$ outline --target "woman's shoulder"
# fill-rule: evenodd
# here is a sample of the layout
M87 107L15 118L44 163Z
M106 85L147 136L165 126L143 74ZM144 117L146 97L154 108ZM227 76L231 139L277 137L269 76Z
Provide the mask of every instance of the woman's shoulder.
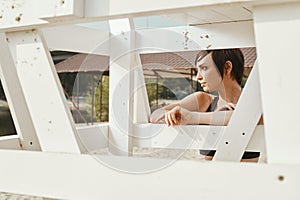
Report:
M200 91L197 92L196 93L195 91L194 96L195 94L198 99L200 98L200 99L205 101L208 100L206 101L211 101L218 96L204 92Z
M202 92L198 92L194 93L196 96L199 103L199 108L198 108L200 112L206 112L213 100L217 96L208 93Z

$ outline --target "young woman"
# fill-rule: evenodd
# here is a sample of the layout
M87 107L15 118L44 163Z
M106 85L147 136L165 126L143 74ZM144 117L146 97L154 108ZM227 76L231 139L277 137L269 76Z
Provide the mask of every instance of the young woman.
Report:
M200 51L196 58L195 63L198 70L197 79L205 92L196 92L186 97L175 104L168 105L153 112L150 117L150 122L155 123L165 123L169 126L173 126L183 124L199 124L222 125L227 125L235 107L241 94L241 84L244 66L244 57L240 49L224 49L220 50ZM245 152L242 161L257 161L259 156L259 152ZM211 159L215 152L216 151L200 150L201 154L206 155L206 159ZM217 97L206 92L216 91L218 93Z

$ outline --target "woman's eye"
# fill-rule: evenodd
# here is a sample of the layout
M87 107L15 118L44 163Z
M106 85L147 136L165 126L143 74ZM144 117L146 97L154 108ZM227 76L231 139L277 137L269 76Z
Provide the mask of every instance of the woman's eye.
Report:
M207 67L206 66L202 66L201 69L201 70L206 71L207 69Z

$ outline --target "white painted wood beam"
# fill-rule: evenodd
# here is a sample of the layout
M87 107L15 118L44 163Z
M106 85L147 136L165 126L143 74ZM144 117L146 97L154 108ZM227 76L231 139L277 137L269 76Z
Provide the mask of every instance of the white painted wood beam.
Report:
M225 2L221 0L213 0L209 1L205 0L199 1L189 0L185 1L181 0L174 0L171 2L166 0L162 0L158 2L147 1L141 2L137 0L126 0L128 1L113 0L101 2L96 0L86 0L85 17L89 18L94 17L101 17L108 16L123 17L143 15L165 14L169 12L181 12L188 9L193 8L206 7L219 5ZM239 1L235 0L231 0L230 3L232 4L236 3L240 4L242 2L250 2L245 0Z
M136 39L137 43L137 47L140 53L169 52L189 50L210 49L234 48L251 47L255 47L255 42L253 26L253 22L235 22L237 23L219 24L203 25L199 26L187 27L189 26L158 29L137 30L137 35Z
M19 136L17 135L13 135L9 136L1 136L0 139L0 149L7 149L16 150L20 150L22 149L21 144L19 140Z
M133 122L136 123L147 123L149 122L150 114L151 114L150 105L148 98L148 94L146 89L146 85L142 65L140 59L139 53L137 51L136 53L135 60L134 79L134 85L133 94L134 98L133 103L132 101L134 107L133 110Z
M109 123L110 127L109 132L109 148L110 152L119 155L132 155L132 145L133 111L133 86L134 82L133 77L134 61L135 53L131 51L135 48L135 33L132 29L132 23L129 19L126 18L122 19L109 21L111 34L110 41L110 64L109 103Z
M155 15L171 13L177 13L184 12L189 10L202 9L210 9L219 8L223 6L236 6L264 4L269 4L281 2L280 0L270 0L266 1L256 0L231 0L227 1L221 0L201 0L197 1L193 0L176 0L170 1L166 0L154 1L150 1L128 0L124 1L116 0L105 1L91 0L86 0L85 7L85 18L95 18L104 19L108 17L111 18L120 18L141 16L150 15ZM298 0L290 0L284 2L292 2Z
M187 26L167 28L140 30L136 30L135 47L137 53L173 52L178 51L206 49L208 46L210 49L217 48L251 47L255 46L255 42L253 26L253 22L232 22L234 23L222 24L216 24L196 26L191 27ZM65 25L56 27L44 28L43 30L48 46L50 50L63 50L89 53L105 55L109 55L109 32L75 25Z
M20 139L20 144L23 149L30 150L39 150L41 149L30 111L25 99L25 95L22 88L21 82L18 76L18 71L16 67L16 61L13 57L11 53L10 48L11 39L4 33L0 33L0 56L1 54L0 63L0 75L1 81L7 100L17 133Z
M280 3L280 0L258 1L260 0L233 0L224 2L223 0L214 0L210 1L206 0L199 1L189 0L185 1L179 0L171 1L163 0L158 2L146 1L141 3L139 0L128 0L124 1L116 0L106 0L102 1L96 0L46 0L42 1L38 0L25 1L21 0L11 2L6 0L1 0L0 25L0 32L7 32L28 29L47 27L51 26L71 24L121 18L132 17L155 15L164 15L170 13L182 13L190 10L201 12L201 9L206 9L214 11L215 8L219 8L231 6L244 6L251 7L255 5L266 4L272 4ZM290 0L285 2L295 2L299 0ZM243 18L235 18L235 20L242 20Z
M24 103L28 108L29 116L21 116L23 114L22 110L16 110L21 117L20 120L27 120L31 119L39 141L42 151L65 152L80 153L79 147L80 141L76 140L75 135L76 129L69 109L66 103L65 97L51 57L41 33L35 30L30 30L30 31L6 33L10 53L11 53L13 61L10 66L11 70L16 72L14 77L20 84L20 93L24 95L24 97L20 103ZM30 136L35 132L26 132L26 128L21 130L22 135L26 135ZM19 98L18 94L13 93L10 98L16 100ZM9 88L9 93L15 89L13 88Z
M28 1L21 0L13 1L1 0L0 3L1 7L0 12L0 32L16 31L17 30L36 28L42 25L43 26L47 25L49 22L53 23L57 23L63 21L70 21L78 18L83 17L84 7L84 0L42 0L44 1L36 0L32 0Z
M228 126L217 126L195 125L184 125L172 127L168 127L163 124L156 124L147 123L143 124L134 124L134 136L133 145L138 147L151 148L155 148L184 149L207 149L216 150L219 141L222 137ZM255 129L250 141L246 149L249 151L260 151L265 153L265 147L264 128L262 125L258 125Z
M108 148L108 140L109 142L108 135L108 131L109 127L108 123L102 123L104 124L100 124L91 126L84 126L76 127L77 131L78 137L83 147L82 152L83 153L93 153L98 151L99 149Z
M162 124L140 123L142 124L134 124L133 146L145 148L159 148L180 149L184 150L189 149L207 149L216 150L218 142L226 129L226 126L186 125L175 127L168 127ZM91 153L103 148L107 148L109 139L108 132L109 125L105 123L100 125L77 127L78 134L82 144L84 145L85 149L84 153ZM265 143L264 126L258 125L255 129L250 141L246 149L249 151L259 151L265 154Z
M300 138L299 116L300 108L298 105L300 101L299 66L299 49L300 41L299 37L300 33L300 2L293 4L286 4L254 7L253 11L254 15L254 24L259 66L259 71L262 99L262 105L264 112L264 118L266 138L266 144L268 155L268 163L300 163L300 147L298 142Z
M101 55L109 55L109 31L98 30L77 25L65 25L63 26L51 27L42 29L49 50L58 50L78 52L85 53L89 53Z
M211 199L229 199L238 200L242 198L248 200L259 199L299 199L298 185L300 177L299 170L300 166L295 164L272 165L248 163L199 162L191 161L176 161L171 165L165 166L161 166L161 169L146 173L146 171L138 171L138 169L147 169L155 164L159 166L169 160L161 159L131 158L126 157L82 155L17 151L0 150L0 155L1 165L0 165L1 179L0 185L1 191L8 192L35 195L58 199L84 199L87 197L90 199L118 199L122 198L127 199L149 199ZM134 169L131 173L119 172L127 168L135 169L138 174L134 174ZM117 164L121 168L114 169L110 168L112 163ZM20 168L20 163L26 163ZM226 187L229 183L231 187Z
M252 70L250 75L244 88L235 110L221 139L219 140L216 153L213 159L215 161L232 161L239 162L241 159L246 149L248 144L252 137L255 129L260 118L262 114L260 87L258 69L257 62ZM262 151L265 152L265 150Z

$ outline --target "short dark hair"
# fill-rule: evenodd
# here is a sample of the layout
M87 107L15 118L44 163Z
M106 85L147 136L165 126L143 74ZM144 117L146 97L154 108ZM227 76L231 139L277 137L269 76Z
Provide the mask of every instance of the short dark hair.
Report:
M239 48L235 48L233 49L228 49L208 50L200 51L196 57L195 64L200 60L205 57L206 54L212 53L212 58L222 78L223 78L224 67L226 63L226 61L230 61L232 63L232 67L231 76L233 78L241 85L243 75L244 65L244 57L242 52Z

